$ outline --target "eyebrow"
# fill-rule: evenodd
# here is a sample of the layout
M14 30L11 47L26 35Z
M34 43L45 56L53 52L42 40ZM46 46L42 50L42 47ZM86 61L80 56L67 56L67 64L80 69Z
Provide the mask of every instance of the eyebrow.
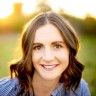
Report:
M65 44L65 42L63 41L53 41L52 44L58 43ZM37 43L33 43L33 45L38 45L38 44L42 45L42 43L40 42L35 42Z
M42 45L42 43L36 42L37 43L33 43L33 45Z
M56 41L52 42L52 44L57 43L61 43L65 44L65 42L63 41Z

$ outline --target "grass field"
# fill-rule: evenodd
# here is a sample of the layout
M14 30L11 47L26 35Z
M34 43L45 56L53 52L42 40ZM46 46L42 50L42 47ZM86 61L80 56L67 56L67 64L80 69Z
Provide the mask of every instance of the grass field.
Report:
M96 74L95 76L96 72L96 35L92 36L82 36L80 40L81 44L81 47L79 52L79 56L78 56L81 61L85 66L85 69L83 75L84 79L89 83L90 91L91 89L92 96L96 96Z
M5 35L0 35L0 77L3 77L9 74L9 66L8 62L9 62L13 59L14 51L17 46L17 43L19 36L18 34L9 34Z
M85 69L83 74L83 78L88 82L91 92L92 96L96 96L96 74L95 76L96 72L96 38L95 38L96 36L81 36L80 39L80 48L78 56L78 59L85 65ZM9 67L8 62L13 58L13 54L16 47L17 47L17 43L19 35L17 34L13 35L15 34L10 34L8 35L0 35L0 77L4 77L8 75L9 75Z

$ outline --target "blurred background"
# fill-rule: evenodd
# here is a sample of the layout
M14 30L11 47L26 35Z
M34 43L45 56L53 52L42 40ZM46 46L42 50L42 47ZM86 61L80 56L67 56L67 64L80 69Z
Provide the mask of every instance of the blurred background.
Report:
M80 42L80 46L79 53L77 57L85 66L85 69L83 73L83 78L88 82L91 92L92 96L96 96L96 78L95 74L96 70L96 1L94 0L53 0L0 0L0 78L3 77L8 76L10 72L9 70L9 66L8 62L13 59L14 59L14 54L15 56L19 53L15 53L14 51L17 47L18 40L22 31L23 26L25 25L27 21L37 15L38 13L52 10L63 16L68 19L79 35Z

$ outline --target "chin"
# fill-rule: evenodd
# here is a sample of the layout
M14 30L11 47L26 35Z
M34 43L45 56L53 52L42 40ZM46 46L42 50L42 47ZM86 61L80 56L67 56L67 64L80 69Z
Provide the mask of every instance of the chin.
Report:
M56 80L60 78L60 74L59 76L41 76L43 79L48 80Z

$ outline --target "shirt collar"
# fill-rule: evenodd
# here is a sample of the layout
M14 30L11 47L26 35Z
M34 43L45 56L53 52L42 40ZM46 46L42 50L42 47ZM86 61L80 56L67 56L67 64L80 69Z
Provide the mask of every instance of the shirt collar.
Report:
M64 96L65 92L64 87L64 83L59 83L58 87L50 94L53 96Z

